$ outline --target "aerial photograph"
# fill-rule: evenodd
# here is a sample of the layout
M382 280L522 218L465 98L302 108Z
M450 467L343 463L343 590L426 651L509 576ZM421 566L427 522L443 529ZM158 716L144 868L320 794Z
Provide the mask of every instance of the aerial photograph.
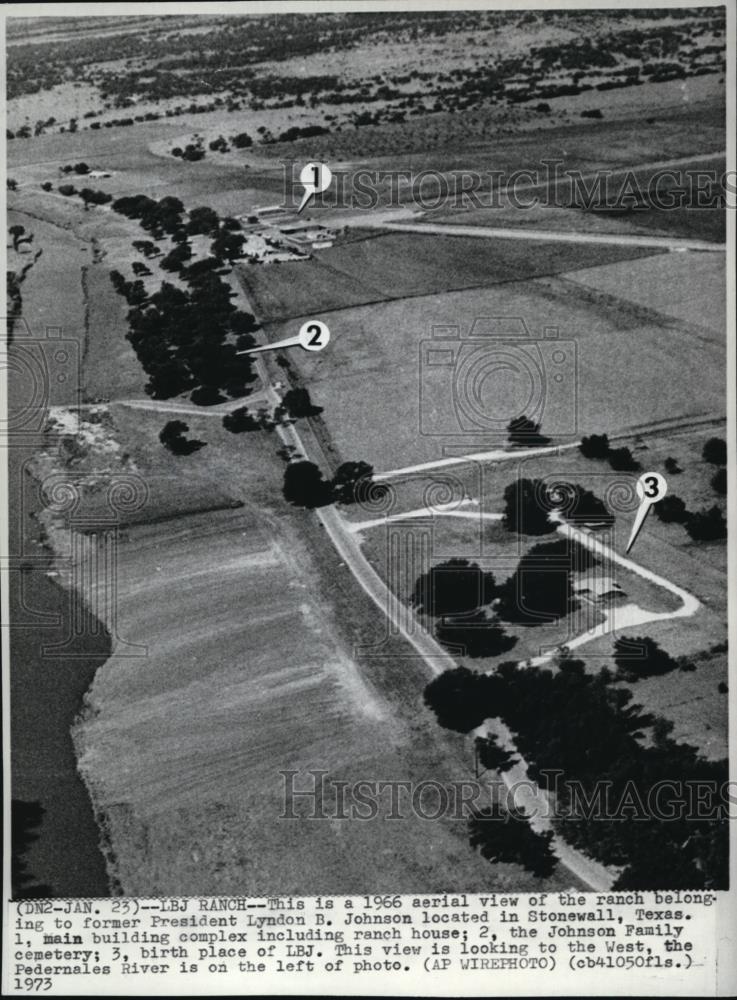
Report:
M7 413L10 770L13 898L728 889L728 782L726 20L724 6L534 9L329 10L222 11L78 13L6 17Z

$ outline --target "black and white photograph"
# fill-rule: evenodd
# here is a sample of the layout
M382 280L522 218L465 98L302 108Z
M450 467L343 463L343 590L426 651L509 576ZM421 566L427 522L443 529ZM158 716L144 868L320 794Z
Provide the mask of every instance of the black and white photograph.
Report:
M4 985L12 993L157 989L183 993L210 974L212 993L226 992L226 975L283 973L281 990L331 993L300 975L353 973L334 990L371 993L374 973L412 993L413 961L438 996L523 990L489 977L500 955L525 956L508 970L580 969L607 993L606 969L650 977L643 992L730 993L692 935L700 918L706 939L730 888L729 549L734 531L734 5L460 3L5 4L6 337L3 349L2 593L7 908ZM241 951L202 931L244 920ZM145 925L104 917L153 901ZM256 978L227 980L243 993L263 991Z

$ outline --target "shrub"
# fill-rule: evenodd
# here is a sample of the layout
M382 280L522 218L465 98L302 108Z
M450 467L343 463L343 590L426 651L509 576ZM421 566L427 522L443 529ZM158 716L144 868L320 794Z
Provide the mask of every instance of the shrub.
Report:
M520 416L511 420L507 428L510 443L520 446L527 447L531 447L544 446L550 443L550 438L539 433L540 424L524 416Z
M609 453L609 442L606 434L597 435L595 434L587 437L583 437L579 449L585 457L595 459L603 459L607 457Z
M709 509L690 514L686 522L686 528L690 537L697 541L708 541L726 538L727 532L727 525L723 514L717 505Z
M653 640L647 637L640 637L635 639L618 638L614 644L614 660L617 667L617 677L628 682L636 682L639 678L665 674L675 669L679 664Z
M182 421L178 420L168 422L159 434L159 439L174 455L188 455L205 446L205 442L194 440L189 440L184 436L188 429L188 425Z
M611 468L616 471L640 471L641 467L640 463L634 458L629 448L625 447L610 450L608 457Z
M723 496L727 494L727 471L726 467L720 467L711 479L711 484L716 493Z
M722 465L726 465L727 461L727 450L726 441L720 438L712 437L705 444L702 453L703 460L711 464Z
M227 414L223 418L223 427L227 430L233 433L239 433L257 430L261 427L261 423L252 415L246 407L240 407Z
M685 523L689 516L684 501L676 495L668 494L660 501L654 505L655 515L664 523Z

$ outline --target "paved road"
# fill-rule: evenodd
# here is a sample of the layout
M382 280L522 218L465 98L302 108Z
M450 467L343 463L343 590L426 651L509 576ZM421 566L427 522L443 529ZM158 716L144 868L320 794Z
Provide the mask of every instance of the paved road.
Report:
M692 250L723 253L727 250L725 245L706 241L663 236L627 235L619 233L581 233L570 231L523 228L510 228L398 221L380 223L380 228L393 231L400 231L424 234L432 233L445 236L460 236L487 239L507 239L528 241L615 245L674 250ZM354 222L354 226L375 228L377 223L369 220Z

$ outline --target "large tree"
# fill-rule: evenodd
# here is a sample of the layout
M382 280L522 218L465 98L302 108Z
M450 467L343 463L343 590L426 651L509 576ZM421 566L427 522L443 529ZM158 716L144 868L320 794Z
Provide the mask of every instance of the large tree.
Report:
M614 644L614 661L617 667L617 678L630 682L636 682L641 678L665 674L675 669L678 665L677 661L661 648L656 641L648 637L629 638L619 637Z
M481 569L477 564L461 558L454 558L445 562L439 563L418 578L413 589L411 603L421 613L437 617L470 613L490 604L495 594L495 581L492 573Z
M545 484L541 481L523 478L510 483L504 491L504 501L503 524L507 530L522 534L536 535L547 534L556 530L556 525L550 519L551 504L546 502Z
M371 483L374 469L369 463L360 460L341 463L337 470L332 482L333 493L335 500L343 504L351 504L360 501L360 494L361 488Z
M424 692L424 703L435 713L440 726L462 733L467 733L478 727L487 718L492 714L493 710L487 702L488 678L465 667L458 667L441 673L427 685Z
M572 588L572 573L578 562L576 555L580 548L573 550L567 538L554 542L534 546L522 558L512 576L498 588L499 598L497 609L499 617L504 621L535 626L555 621L565 616L578 606Z
M718 465L726 465L727 461L727 448L725 440L717 437L712 437L705 443L702 454L704 461Z
M291 417L296 418L305 418L318 415L322 412L323 408L312 403L309 392L306 388L299 387L288 390L284 395L283 400L283 404Z
M283 494L286 500L294 505L311 509L329 504L334 499L330 483L324 480L321 472L315 464L308 461L303 460L290 463L285 470L283 489Z
M446 617L436 623L435 631L436 637L441 644L456 651L458 655L474 658L484 658L495 657L507 652L517 643L517 637L508 635L495 616L491 616L480 610L466 615Z

